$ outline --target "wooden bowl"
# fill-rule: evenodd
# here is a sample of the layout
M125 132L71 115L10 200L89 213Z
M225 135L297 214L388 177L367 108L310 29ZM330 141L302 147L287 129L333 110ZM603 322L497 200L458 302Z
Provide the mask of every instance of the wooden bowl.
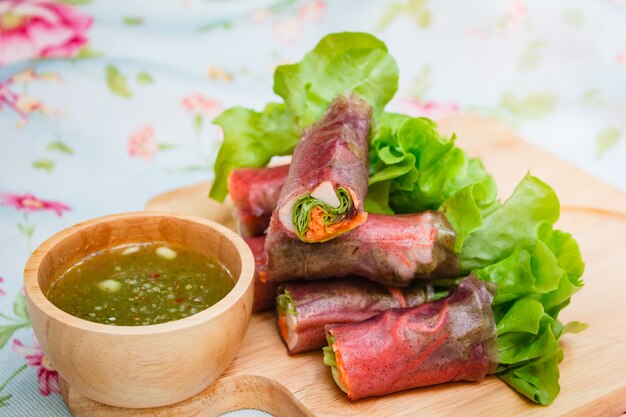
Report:
M90 399L113 406L129 408L157 407L177 403L195 395L213 383L229 365L237 353L247 330L252 308L254 262L251 252L243 240L227 228L208 220L190 216L149 212L140 212L107 216L76 225L58 233L43 243L28 260L24 275L27 303L34 331L47 357L62 377L74 388ZM199 313L180 320L148 326L113 326L91 322L69 315L52 304L45 296L53 279L61 272L83 257L99 250L123 244L158 241L182 246L215 257L227 267L236 281L234 288L218 303Z

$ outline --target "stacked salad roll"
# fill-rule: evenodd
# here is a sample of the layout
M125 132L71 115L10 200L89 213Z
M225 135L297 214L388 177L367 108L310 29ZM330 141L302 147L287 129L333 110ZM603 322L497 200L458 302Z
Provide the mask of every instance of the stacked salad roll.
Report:
M288 165L269 168L244 168L233 171L229 178L229 185L230 195L235 207L234 215L237 222L239 233L245 237L252 237L262 235L268 227L272 212L276 206L280 193L286 180L289 169Z
M407 286L416 278L449 277L458 276L458 264L454 253L455 233L442 212L427 211L419 213L400 215L370 214L365 223L350 233L329 241L324 245L310 245L279 231L274 232L272 227L268 230L266 242L267 270L266 281L281 282L296 279L319 279L357 275L385 285L398 286ZM273 178L265 181L269 176L261 169L257 169L258 175L254 183L258 190L252 196L260 194L266 196L263 204L271 207L271 196L275 196L280 183ZM239 206L248 207L252 204L244 196L235 200L236 213L240 211ZM235 170L231 176L241 177L240 170ZM275 227L279 230L278 221L275 216L272 221ZM266 212L260 214L257 218L269 217ZM238 226L240 230L247 228L246 224ZM264 169L275 172L276 168Z
M270 240L279 235L295 237L304 242L324 242L349 231L364 223L367 217L362 205L367 191L368 166L367 162L371 115L371 107L356 95L338 96L330 105L328 110L318 122L306 130L294 151L286 180L281 192L267 233Z
M387 310L367 320L355 323L327 325L326 329L330 346L324 349L325 363L331 366L334 378L351 400L391 393L407 389L453 381L478 381L496 370L498 365L498 356L496 326L491 308L492 296L483 281L471 276L464 279L451 295L443 299L411 308Z
M352 323L361 321L393 308L413 307L446 295L448 291L436 292L431 282L419 281L408 287L400 289L382 285L355 277L337 279L330 281L290 282L280 285L277 300L277 318L280 334L285 343L290 354L300 353L323 348L326 344L325 325L332 324Z
M327 242L323 245L312 245L288 238L285 234L272 234L268 232L265 248L267 259L267 281L281 282L296 279L317 279L357 275L381 284L395 286L407 286L416 278L446 277L458 275L458 269L454 252L454 232L440 213L428 211L423 213L400 215L381 215L371 214L365 223L350 233Z
M576 239L553 226L559 218L559 201L553 189L528 173L505 202L498 198L496 183L481 162L455 145L455 136L443 137L432 120L387 112L383 109L398 89L398 68L383 42L366 33L340 33L328 35L298 63L277 67L274 78L274 91L283 101L268 104L261 112L241 107L228 108L213 122L224 129L224 142L218 154L210 197L221 201L230 192L240 230L254 254L256 275L254 312L276 307L277 329L291 355L318 349L339 387L352 400L453 381L479 381L493 373L532 402L550 404L559 393L559 363L564 359L559 340L564 334L585 329L580 322L561 323L559 315L582 285L584 265ZM272 157L291 155L291 164L268 169Z

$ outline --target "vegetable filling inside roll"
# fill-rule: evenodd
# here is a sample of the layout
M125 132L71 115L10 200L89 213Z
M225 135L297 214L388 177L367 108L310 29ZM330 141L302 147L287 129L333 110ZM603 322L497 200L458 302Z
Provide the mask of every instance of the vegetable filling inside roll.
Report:
M285 290L282 294L278 295L277 299L278 321L279 331L289 350L294 349L297 345L298 341L297 324L297 315L294 302L288 290Z
M317 241L324 240L342 233L353 228L356 223L361 224L365 216L358 216L349 221L344 221L349 214L353 214L355 210L350 194L345 188L340 187L335 191L330 182L324 182L309 195L301 197L296 203L293 209L292 221L297 234L302 240L311 241Z

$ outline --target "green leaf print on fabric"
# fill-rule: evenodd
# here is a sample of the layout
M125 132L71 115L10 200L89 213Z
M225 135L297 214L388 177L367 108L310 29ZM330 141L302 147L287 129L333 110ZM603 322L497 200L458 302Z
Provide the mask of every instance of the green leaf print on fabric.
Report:
M601 99L599 90L597 88L593 88L584 92L582 98L583 104L592 105L602 105L602 99Z
M154 82L154 79L150 73L146 71L140 71L136 76L136 81L140 84L150 84Z
M232 28L233 24L233 22L229 20L223 19L222 19L211 22L199 27L197 30L199 32L208 32L212 31L216 29L228 29Z
M19 292L13 305L13 311L16 316L20 318L25 320L29 320L29 316L25 297L23 293Z
M5 407L9 405L8 401L12 396L12 394L7 394L9 395L1 396L0 397L0 408Z
M202 131L203 125L203 117L199 114L195 114L193 120L194 128L196 135L200 135Z
M88 45L80 49L76 55L72 58L72 61L75 61L85 59L89 59L96 58L100 57L104 55L102 52L94 50Z
M74 154L74 150L66 144L58 140L57 141L51 142L46 148L50 151L59 152L65 154L72 155Z
M621 131L615 127L608 127L604 129L597 135L595 144L596 152L596 157L600 158L608 151L615 147L618 143L621 135Z
M524 96L519 96L512 92L505 92L501 95L499 104L492 106L468 106L467 111L479 114L505 122L516 128L528 121L542 118L553 112L556 106L557 98L554 94L547 92L540 92L530 93Z
M39 159L32 162L31 166L35 169L41 170L49 173L53 171L57 165L60 159L64 155L74 155L74 150L70 146L64 143L60 140L56 140L48 144L46 150L54 154L54 158L44 157Z
M517 66L519 71L528 71L534 69L539 66L543 59L543 52L545 48L546 44L543 40L533 40L527 45L519 59Z
M403 3L399 2L393 2L386 5L375 27L375 30L384 30L398 17L402 15L406 15L411 18L418 27L426 29L430 27L432 19L432 14L426 7L426 0L408 0Z
M19 292L13 304L13 312L16 317L10 317L0 313L0 317L9 321L11 323L0 325L0 349L4 348L11 339L16 331L21 329L30 327L29 315L27 309L25 295L21 292ZM7 402L12 398L12 394L2 395L4 390L15 377L27 368L27 364L24 364L18 368L1 383L0 388L0 408L5 407L10 404Z
M21 233L30 238L34 233L36 226L37 225L25 223L18 223L18 229Z
M27 368L27 364L23 364L6 379L0 386L0 394L3 393L2 392L14 378ZM6 395L0 395L0 404L0 408L5 407L9 405L8 400L12 398L12 394L8 394Z
M0 349L4 347L8 342L16 331L20 329L25 328L30 326L30 322L18 322L18 323L6 325L0 325Z
M160 143L158 144L159 150L170 150L178 148L178 145L169 143L158 142Z
M554 111L557 98L553 94L546 92L531 93L524 97L519 97L515 94L510 92L506 92L501 95L500 105L515 117L521 121L543 117L548 114Z
M568 24L576 28L582 28L585 23L585 11L581 8L568 8L564 10L563 15L564 21Z
M51 160L46 158L42 158L33 162L32 165L33 168L42 170L47 172L51 172L53 170L55 166L55 162Z
M4 348L4 347L12 337L15 332L23 328L30 327L29 315L27 309L25 297L23 293L19 292L13 304L13 312L16 317L15 318L2 315L2 318L12 321L10 322L12 323L0 325L0 349ZM8 383L12 377L9 378L0 388L0 393Z
M107 65L105 70L106 78L107 85L112 93L124 98L128 98L132 96L132 93L128 87L127 82L127 78L119 70L116 66L111 65Z
M141 17L131 16L127 16L122 18L122 24L129 26L139 26L143 24L145 20Z

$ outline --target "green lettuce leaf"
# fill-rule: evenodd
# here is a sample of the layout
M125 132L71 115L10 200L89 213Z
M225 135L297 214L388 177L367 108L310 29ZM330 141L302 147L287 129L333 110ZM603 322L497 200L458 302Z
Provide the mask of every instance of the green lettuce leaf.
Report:
M549 355L546 355L517 367L507 369L497 374L501 379L523 395L535 402L544 405L550 404L556 397L560 391L560 387L558 382L560 375L558 367L563 358L563 352L561 348Z
M300 138L295 125L284 104L269 103L261 113L238 106L228 109L215 119L213 123L222 127L224 134L223 143L219 151L214 168L215 178L213 185L210 191L210 197L222 202L228 193L227 181L232 170L244 167L264 167L274 155L290 155Z
M527 175L520 183L506 202L486 214L482 220L482 225L467 236L463 244L460 256L462 269L473 271L479 278L497 284L497 292L492 305L497 326L500 365L496 373L500 378L526 397L540 404L550 404L560 391L558 364L564 358L558 342L564 331L564 326L558 319L559 312L570 303L571 296L583 286L582 277L584 266L578 245L571 234L552 228L559 215L559 202L554 192L550 187L533 176ZM584 326L574 322L568 329L583 330ZM466 206L467 202L461 201L454 204ZM469 221L475 223L474 212Z
M297 316L297 312L295 306L295 304L288 290L284 290L284 292L278 295L276 302L277 312Z
M473 197L471 201L466 198L461 199L465 207L450 203L444 208L453 226L458 226L457 231L459 249L464 236L481 225L482 215L475 214L475 224L470 228L466 212L470 203L483 214L497 204L497 192L494 180L486 171L480 161L468 157L466 153L455 145L455 137L445 138L438 133L436 125L432 120L391 113L384 113L378 122L377 131L370 144L370 167L369 190L365 205L368 211L379 213L409 213L432 209L441 209L443 204L454 198L459 193L471 193ZM387 194L381 191L381 182L388 188Z
M482 225L468 236L463 243L459 258L463 270L468 271L495 263L507 256L517 247L530 244L536 240L535 225L542 221L553 224L558 220L560 209L559 202L555 192L546 184L537 178L528 174L518 185L509 199L501 206L484 218Z
M381 113L385 105L393 98L398 86L398 69L395 61L388 52L384 43L372 35L358 32L345 32L326 35L299 63L278 66L274 75L274 92L282 98L301 129L314 123L323 115L331 101L337 96L349 92L354 92L371 105L375 117Z

